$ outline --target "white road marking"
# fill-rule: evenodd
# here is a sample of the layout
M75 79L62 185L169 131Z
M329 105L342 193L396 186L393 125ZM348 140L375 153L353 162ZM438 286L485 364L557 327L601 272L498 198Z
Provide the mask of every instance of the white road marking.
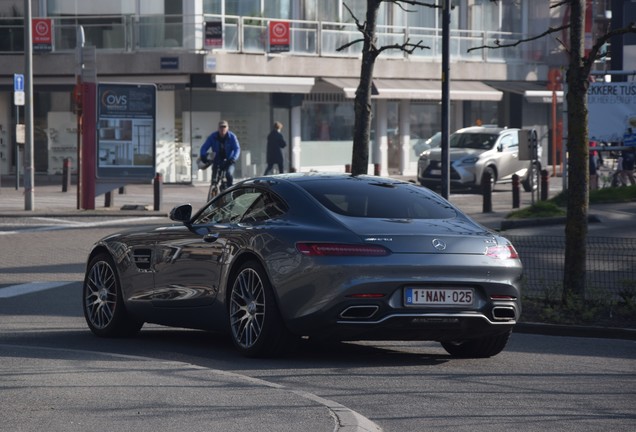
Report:
M73 282L66 281L68 282L35 282L24 284L14 285L2 288L0 288L0 298L7 298L16 297L22 295L30 294L36 292L47 290L59 287L69 284Z
M112 219L104 221L92 222L70 221L66 221L66 225L56 225L31 228L27 228L19 230L9 231L0 231L0 235L10 235L31 232L38 232L69 229L78 228L86 228L103 226L127 224L133 222L142 222L160 219L164 219L164 217L156 216L150 217L136 218L116 219ZM39 218L45 221L49 220L54 222L59 221L59 219Z

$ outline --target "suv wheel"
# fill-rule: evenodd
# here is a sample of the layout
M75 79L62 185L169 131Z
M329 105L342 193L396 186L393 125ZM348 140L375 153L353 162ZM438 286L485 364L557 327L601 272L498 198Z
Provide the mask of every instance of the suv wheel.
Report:
M526 192L537 191L540 180L540 164L536 163L532 165L531 170L526 177L522 182L522 186ZM531 182L532 179L532 184Z

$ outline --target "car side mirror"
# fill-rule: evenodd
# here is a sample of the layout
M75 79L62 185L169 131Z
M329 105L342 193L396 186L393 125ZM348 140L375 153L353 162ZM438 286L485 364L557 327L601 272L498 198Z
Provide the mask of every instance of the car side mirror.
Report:
M503 145L501 144L500 143L497 147L497 151L499 152L503 152Z
M191 218L192 214L192 205L188 204L183 204L172 209L169 215L170 219L174 221L181 222L188 224Z

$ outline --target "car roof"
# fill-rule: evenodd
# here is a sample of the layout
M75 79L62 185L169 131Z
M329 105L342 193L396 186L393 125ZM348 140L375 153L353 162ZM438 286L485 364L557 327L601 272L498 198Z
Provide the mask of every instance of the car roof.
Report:
M322 180L339 181L353 179L364 181L377 183L378 182L395 184L400 183L406 183L405 181L393 178L370 175L361 175L355 176L349 173L333 172L323 172L312 171L308 172L305 172L278 174L264 177L258 177L250 180L253 181L268 181L285 180L294 183L309 181Z
M481 126L471 126L473 127L468 127L457 130L455 133L475 133L496 134L500 134L506 131L516 131L520 129L514 128L501 127Z

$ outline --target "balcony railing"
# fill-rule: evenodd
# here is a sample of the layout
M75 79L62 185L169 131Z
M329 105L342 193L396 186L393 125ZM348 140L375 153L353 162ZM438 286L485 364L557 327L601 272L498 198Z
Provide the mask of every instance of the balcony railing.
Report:
M222 45L214 50L235 53L263 54L269 52L268 26L270 19L265 18L207 14L194 16L180 15L134 15L52 17L53 37L52 53L62 53L75 50L77 43L77 29L80 25L84 31L86 46L94 46L99 50L130 52L156 50L171 50L195 52L206 52L204 26L206 21L221 21L222 35ZM356 58L361 56L361 42L341 49L347 44L362 38L354 23L348 23L289 20L278 20L290 22L290 45L288 54L294 55ZM523 44L513 48L485 49L467 52L469 48L515 41L524 38L522 33L460 30L450 30L451 60L487 62L538 62L548 50L546 41L535 41L532 46ZM387 50L382 53L381 58L414 58L441 60L441 29L433 28L394 26L377 26L378 46L399 45L408 42L414 44L420 42L426 49L418 49L409 54L399 50ZM0 54L23 53L23 26L18 18L0 18Z

